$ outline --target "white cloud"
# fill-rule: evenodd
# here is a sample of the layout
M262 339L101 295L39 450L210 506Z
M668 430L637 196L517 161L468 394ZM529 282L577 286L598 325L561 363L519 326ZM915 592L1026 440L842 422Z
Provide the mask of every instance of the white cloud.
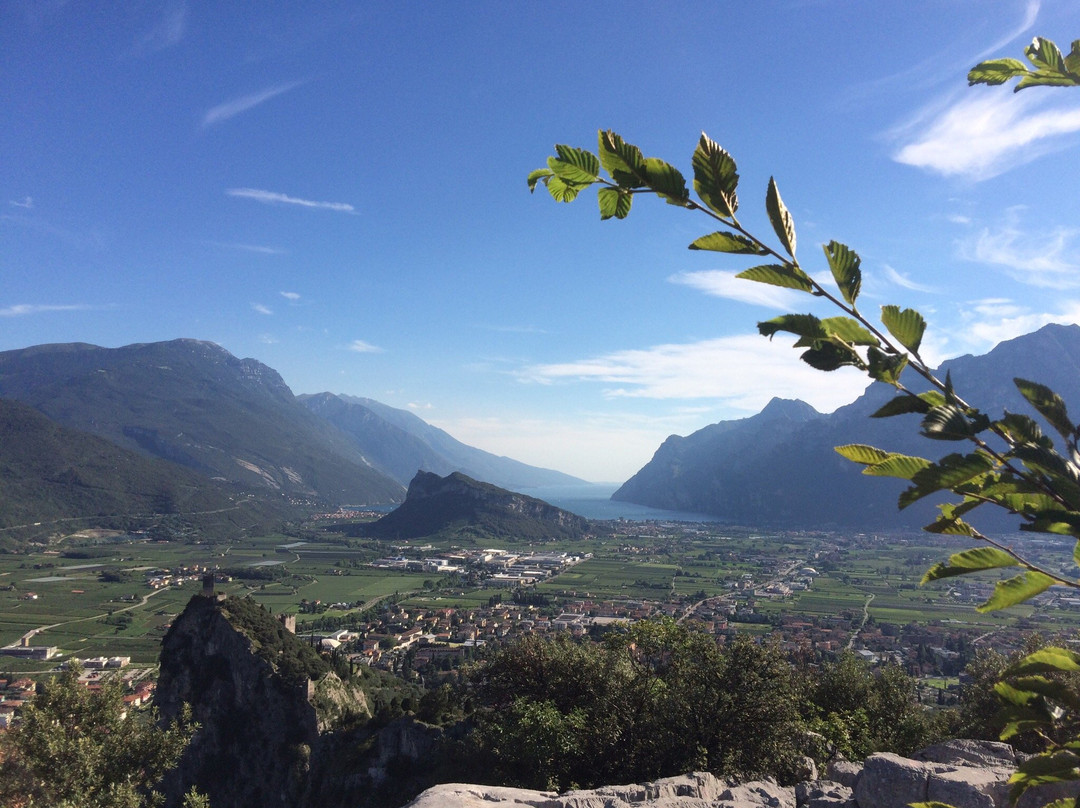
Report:
M414 402L411 402L406 405L409 409L414 411L425 410L432 410L434 406L430 403L421 404Z
M294 81L283 84L276 85L215 106L206 112L201 125L205 128L232 118L256 107L303 84L303 81Z
M1061 300L1056 311L1046 312L1036 312L1006 299L986 299L972 302L962 310L961 316L965 323L965 331L969 350L984 352L1003 341L1032 332L1050 323L1080 323L1080 300Z
M258 313L265 315L272 315L273 311L268 307L262 304L258 303L252 303L251 305L252 309Z
M886 278L894 284L908 290L929 293L937 291L933 288L913 281L906 275L901 273L886 263L883 267Z
M348 345L348 350L360 353L381 353L384 349L362 340L357 339Z
M950 214L946 219L952 223L964 225L969 224L973 221L968 216L956 214Z
M992 177L1065 145L1062 136L1080 131L1080 107L1058 102L1056 107L1047 101L1048 95L1016 94L1000 90L996 92L967 92L935 114L923 111L906 128L905 142L894 155L895 161L949 176L959 176L976 181Z
M22 201L9 200L9 205L27 209L30 209L34 207L32 198L30 196L26 196Z
M297 301L302 297L299 293L283 291L279 293L283 297L291 301Z
M1054 289L1065 289L1080 286L1080 262L1076 258L1076 244L1080 229L1058 227L1048 232L1032 233L1023 232L1016 225L1016 210L1010 212L1006 222L992 229L987 228L959 243L959 255L966 260L1004 267L1009 275L1017 281L1033 286Z
M715 399L748 412L757 412L774 396L803 399L822 411L830 411L854 399L866 386L867 380L855 371L827 373L815 371L799 361L788 340L782 335L771 341L757 335L739 335L686 344L666 344L643 349L619 351L604 356L571 362L526 367L517 373L519 379L542 384L586 382L606 385L604 395L609 398L694 399Z
M805 294L797 291L737 278L735 272L719 270L706 270L680 273L668 277L669 282L686 285L710 295L745 303L777 309L789 309L804 304L806 300Z
M279 343L279 341L276 337L268 333L264 333L259 335L258 340L259 338L260 343L270 345Z
M305 207L343 212L354 213L356 209L350 204L337 202L315 201L292 197L282 193L248 188L234 188L224 191L228 196L251 199L266 204L274 204L278 203L291 204Z
M50 312L73 311L84 311L91 310L95 307L83 304L59 305L19 304L0 309L0 316L5 317L10 317L23 316Z
M261 254L274 255L285 254L284 250L265 246L240 243L224 242L209 242L211 245L220 247L257 253Z

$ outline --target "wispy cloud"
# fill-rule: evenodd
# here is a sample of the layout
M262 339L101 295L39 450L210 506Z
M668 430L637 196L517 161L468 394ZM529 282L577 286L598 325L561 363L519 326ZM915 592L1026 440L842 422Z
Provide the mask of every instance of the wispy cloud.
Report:
M164 50L177 44L183 39L187 28L188 11L186 3L179 3L168 9L148 31L137 40L132 48L131 55L140 56L146 55Z
M220 123L250 110L305 83L300 80L268 87L261 90L223 103L213 107L205 113L202 122L204 128Z
M1003 267L1013 279L1032 286L1054 289L1066 289L1080 287L1080 262L1077 258L1077 245L1080 229L1060 227L1040 232L1025 232L1018 227L1018 212L1014 209L1008 212L1005 223L993 228L985 228L959 243L959 254L962 259Z
M668 277L669 282L686 285L710 295L745 303L779 309L785 309L796 306L805 301L805 294L796 291L736 278L737 273L720 270L706 270L680 273Z
M964 324L963 337L966 341L963 349L980 352L984 352L1002 341L1032 332L1050 323L1080 323L1080 299L1069 299L1061 300L1054 311L1034 311L1030 308L1006 298L988 298L969 302L960 309L961 320Z
M26 196L22 201L9 200L9 205L26 209L31 209L34 207L32 198L30 196Z
M4 308L0 309L0 317L12 317L25 316L43 313L53 312L74 311L85 311L100 308L84 304L57 305L41 304L17 304Z
M259 334L258 340L259 338L260 343L269 345L276 344L279 342L278 338L271 334L267 333Z
M411 402L406 405L411 410L415 411L426 410L432 410L434 406L430 403L421 404L416 402Z
M272 309L260 303L252 303L251 306L254 311L260 314L265 315L272 315L273 313Z
M360 353L381 353L385 350L363 340L355 340L348 345L348 350Z
M286 251L268 246L229 242L207 242L213 246L229 249L238 250L268 255L277 255L286 254Z
M755 335L740 335L684 344L663 344L644 349L619 351L595 358L526 367L517 373L520 380L544 384L586 382L605 384L604 395L609 398L694 399L716 399L743 410L758 411L774 396L802 398L820 409L830 410L849 402L865 388L866 380L856 373L822 374L799 362L796 354L783 339L771 341Z
M1047 100L1048 94L1016 94L999 89L995 91L966 92L927 120L917 120L900 139L906 141L894 154L895 161L948 176L958 176L975 181L988 179L1066 145L1065 136L1080 131L1080 107L1059 102L1055 105Z
M906 275L898 271L890 265L886 264L882 268L887 279L894 284L908 290L920 292L931 293L936 291L933 287L927 286L913 281Z
M355 213L355 208L350 204L338 202L316 201L292 197L282 193L250 188L232 188L225 191L226 195L233 197L251 199L266 204L288 204L311 208L351 213Z
M290 301L298 301L302 296L298 293L285 291L281 291L280 295Z

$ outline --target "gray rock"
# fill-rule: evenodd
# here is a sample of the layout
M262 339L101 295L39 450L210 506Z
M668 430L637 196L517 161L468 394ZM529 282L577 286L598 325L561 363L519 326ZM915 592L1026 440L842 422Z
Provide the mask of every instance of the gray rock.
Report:
M1003 808L1008 805L1009 779L1015 769L1003 767L987 767L961 766L946 771L930 773L927 782L927 799L952 805L958 808L995 808L999 805Z
M796 801L798 808L856 808L852 788L837 782L826 780L801 782L795 786Z
M878 753L867 758L855 789L855 800L861 808L906 808L910 803L927 801L927 783L930 772L936 771L940 764L935 764L911 760L891 753Z
M827 779L844 785L854 790L863 768L863 764L840 759L829 762L826 768L826 777Z
M928 747L912 755L913 759L923 761L959 766L1015 767L1017 763L1016 751L1007 743L982 740L955 739Z

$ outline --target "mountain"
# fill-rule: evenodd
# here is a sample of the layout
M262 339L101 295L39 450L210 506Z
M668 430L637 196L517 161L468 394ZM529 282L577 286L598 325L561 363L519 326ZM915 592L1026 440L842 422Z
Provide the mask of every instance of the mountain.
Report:
M285 518L282 506L243 496L226 482L212 482L183 467L122 448L99 437L60 426L30 406L8 399L0 399L0 502L0 544L12 544L10 540L53 533L62 522L65 527L102 527L120 529L152 527L156 520L151 515L182 515L186 523L203 527L226 527L231 533L255 523L273 524Z
M410 483L405 501L399 507L376 522L358 526L366 536L388 539L410 539L438 535L449 536L464 539L539 541L557 539L578 539L589 531L589 521L535 498L509 491L490 484L477 481L457 472L444 477L429 472L419 471Z
M124 448L178 463L208 478L223 478L252 490L273 492L288 498L362 505L400 501L405 488L369 464L349 437L299 403L277 372L253 359L238 359L214 343L181 339L109 349L85 344L44 345L0 353L0 396L21 400L64 426L89 432Z
M916 529L932 519L933 501L921 502L899 513L896 498L908 484L902 480L862 476L859 466L841 458L832 448L846 443L864 443L895 451L936 459L957 450L955 444L923 438L918 433L916 415L877 419L869 416L894 395L892 387L873 383L859 399L829 415L819 415L803 402L772 402L754 417L711 425L687 437L671 437L662 444L650 462L613 494L612 499L661 508L699 511L744 524L805 528ZM1080 326L1048 325L1036 332L1004 342L984 356L962 356L943 363L937 375L950 374L956 389L972 404L995 417L1005 409L1035 415L1011 381L1018 376L1047 384L1073 405L1073 413L1080 413ZM973 513L971 521L997 529L1014 523L982 509ZM913 373L910 385L920 391Z
M582 480L557 471L535 467L466 445L408 411L397 409L367 398L321 393L314 395L302 395L297 398L309 409L353 438L357 447L371 464L406 486L419 469L444 476L457 471L470 477L509 489L531 488L553 485L582 484Z

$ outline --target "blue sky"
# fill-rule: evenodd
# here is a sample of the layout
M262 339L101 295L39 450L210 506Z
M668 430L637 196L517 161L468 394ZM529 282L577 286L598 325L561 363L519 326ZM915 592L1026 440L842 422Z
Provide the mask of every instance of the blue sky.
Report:
M836 238L863 256L865 309L887 302L919 308L933 324L926 345L934 359L975 352L1050 322L1080 322L1080 91L966 88L965 71L983 57L1018 56L1036 33L1064 45L1080 36L1080 7L1072 0L906 0L783 0L755 3L506 3L163 2L110 4L9 0L0 5L0 351L59 341L112 346L187 337L209 340L276 368L296 393L347 392L406 408L472 445L593 480L623 480L640 468L665 437L758 411L773 395L803 398L825 412L853 399L864 386L857 373L816 374L800 367L791 347L756 336L755 322L808 304L730 276L749 265L736 257L685 250L687 243L713 229L703 218L642 198L625 222L600 222L593 194L567 206L527 191L525 178L561 142L595 149L597 129L608 128L689 173L690 155L703 129L739 162L742 224L767 234L762 200L771 175L795 217L803 266L820 272L817 245Z

